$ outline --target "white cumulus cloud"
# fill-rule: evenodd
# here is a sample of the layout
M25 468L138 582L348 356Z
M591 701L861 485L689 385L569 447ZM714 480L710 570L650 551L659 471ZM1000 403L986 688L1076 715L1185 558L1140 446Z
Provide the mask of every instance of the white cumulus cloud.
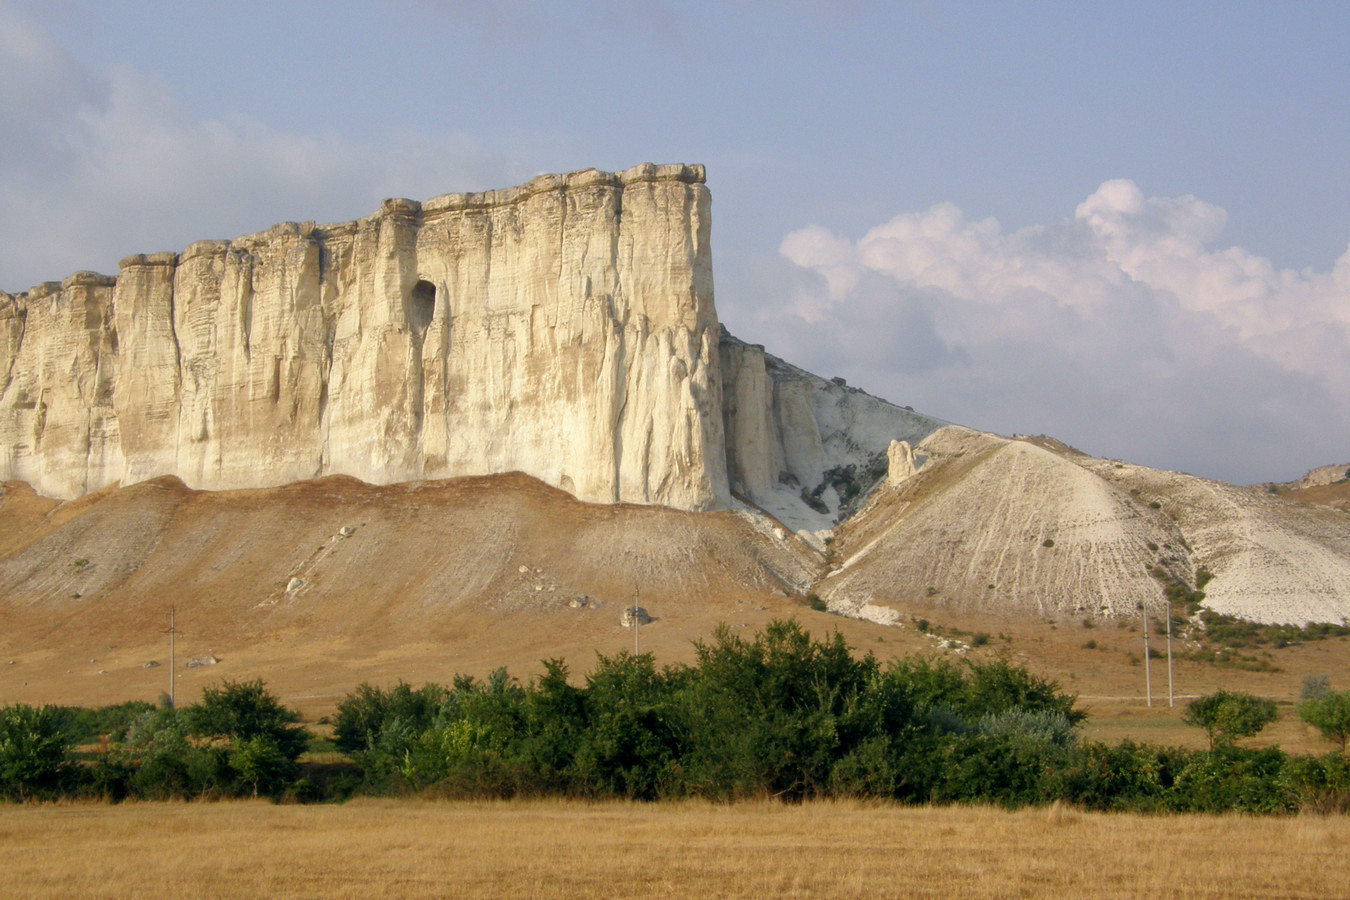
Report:
M1311 465L1350 460L1350 249L1327 271L1280 269L1256 253L1219 244L1228 217L1223 209L1193 197L1147 197L1133 181L1108 180L1062 221L1006 232L995 219L972 219L951 203L897 216L854 241L812 225L787 235L779 249L790 270L760 281L766 295L753 304L759 339L809 367L841 373L893 400L972 426L1002 431L1049 432L1093 452L1238 481L1292 478Z

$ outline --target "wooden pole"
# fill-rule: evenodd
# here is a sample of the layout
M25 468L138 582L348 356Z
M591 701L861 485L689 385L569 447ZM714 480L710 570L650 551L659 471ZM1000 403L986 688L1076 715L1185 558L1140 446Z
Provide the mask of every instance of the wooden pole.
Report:
M171 605L170 626L169 631L171 644L170 649L170 659L169 674L170 678L169 693L169 708L174 710L175 706L175 637L176 633L175 624L175 607Z
M1151 671L1149 649L1149 640L1147 608L1145 604L1143 609L1144 627L1143 635L1144 651L1144 660L1146 676L1146 689L1147 703L1148 707L1152 708L1151 681Z
M1169 602L1167 612L1167 646L1168 668L1169 707L1174 707L1173 666L1172 646L1171 637L1171 606Z

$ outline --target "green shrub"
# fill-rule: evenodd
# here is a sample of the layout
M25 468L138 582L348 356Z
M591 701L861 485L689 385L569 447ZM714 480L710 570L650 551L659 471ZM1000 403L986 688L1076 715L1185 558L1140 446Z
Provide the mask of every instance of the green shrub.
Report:
M1178 811L1211 813L1242 812L1266 814L1293 812L1300 806L1301 797L1287 777L1287 758L1278 746L1252 750L1221 741L1212 751L1195 753L1188 764L1176 777L1171 804Z
M112 750L110 763L124 771L127 792L140 798L157 800L219 795L226 793L233 780L223 748L216 746L201 746L191 742L182 710L159 709L145 712L132 722L123 741Z
M1172 807L1174 798L1173 786L1177 775L1189 762L1193 755L1190 751L1139 744L1127 740L1118 745L1091 743L1077 747L1057 774L1060 794L1063 799L1093 810L1129 810L1145 812L1163 811Z
M1303 721L1317 728L1325 739L1339 745L1342 754L1346 753L1347 743L1350 739L1350 692L1334 692L1327 690L1312 698L1303 700L1296 708L1298 714Z
M1303 807L1321 813L1350 813L1350 759L1343 753L1331 753L1321 757L1308 755L1290 759L1287 771L1287 781L1296 793Z
M67 738L61 730L59 718L54 708L14 705L0 708L0 794L7 798L20 801L53 797L58 794L70 769Z
M1248 693L1221 691L1195 700L1188 704L1181 718L1187 724L1203 728L1207 733L1211 751L1223 745L1231 745L1233 741L1255 735L1276 718L1276 704L1271 700L1258 698Z
M1065 713L1058 710L1015 707L995 713L987 713L976 722L977 731L985 735L1064 747L1068 746L1073 742L1074 724Z
M105 737L112 741L120 741L125 735L132 722L143 713L153 709L154 705L141 701L131 701L99 708L51 706L60 728L72 746L97 743Z
M441 685L430 683L415 691L407 684L401 681L386 691L364 682L339 703L337 712L332 721L336 748L349 753L371 749L380 744L390 745L390 735L420 733L431 725L450 693Z

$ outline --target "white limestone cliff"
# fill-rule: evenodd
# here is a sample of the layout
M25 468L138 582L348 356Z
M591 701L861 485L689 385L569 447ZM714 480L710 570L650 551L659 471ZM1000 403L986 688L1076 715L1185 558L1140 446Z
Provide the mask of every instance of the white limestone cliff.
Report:
M106 486L173 474L195 489L272 486L331 473L379 483L520 470L590 501L649 503L694 510L728 505L718 351L720 331L713 304L709 205L702 166L647 164L616 175L593 170L541 177L512 190L445 195L423 203L394 199L369 218L332 226L290 223L231 241L200 241L181 252L127 257L116 280L86 272L0 301L0 480L24 480L49 497L71 498Z
M894 441L916 443L949 423L892 404L845 384L842 379L823 379L766 353L762 346L746 344L723 331L721 357L728 479L733 493L767 511L806 538L847 518L888 472L888 451Z

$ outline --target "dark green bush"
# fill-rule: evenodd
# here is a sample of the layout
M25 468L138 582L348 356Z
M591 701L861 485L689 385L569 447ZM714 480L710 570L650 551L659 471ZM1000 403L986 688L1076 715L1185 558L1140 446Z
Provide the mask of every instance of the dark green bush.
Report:
M72 746L95 744L106 738L112 741L122 740L131 724L140 715L155 708L152 704L142 701L130 701L105 707L95 708L55 706L51 707L61 729Z
M1172 807L1180 811L1215 813L1219 812L1282 813L1296 811L1300 804L1299 794L1287 777L1287 756L1277 747L1248 749L1221 742L1212 751L1195 753L1188 765L1177 774L1173 787Z
M12 800L45 799L59 795L70 770L68 755L69 741L61 729L59 716L54 708L14 705L0 708L0 795Z
M1342 753L1331 753L1321 757L1310 755L1290 758L1287 776L1290 786L1296 793L1303 807L1317 812L1346 814L1350 812L1350 760Z
M449 694L446 688L430 683L416 691L402 681L386 691L364 682L339 703L337 714L333 717L334 741L339 750L350 753L370 749L381 743L381 734L410 731L419 733L429 728Z

